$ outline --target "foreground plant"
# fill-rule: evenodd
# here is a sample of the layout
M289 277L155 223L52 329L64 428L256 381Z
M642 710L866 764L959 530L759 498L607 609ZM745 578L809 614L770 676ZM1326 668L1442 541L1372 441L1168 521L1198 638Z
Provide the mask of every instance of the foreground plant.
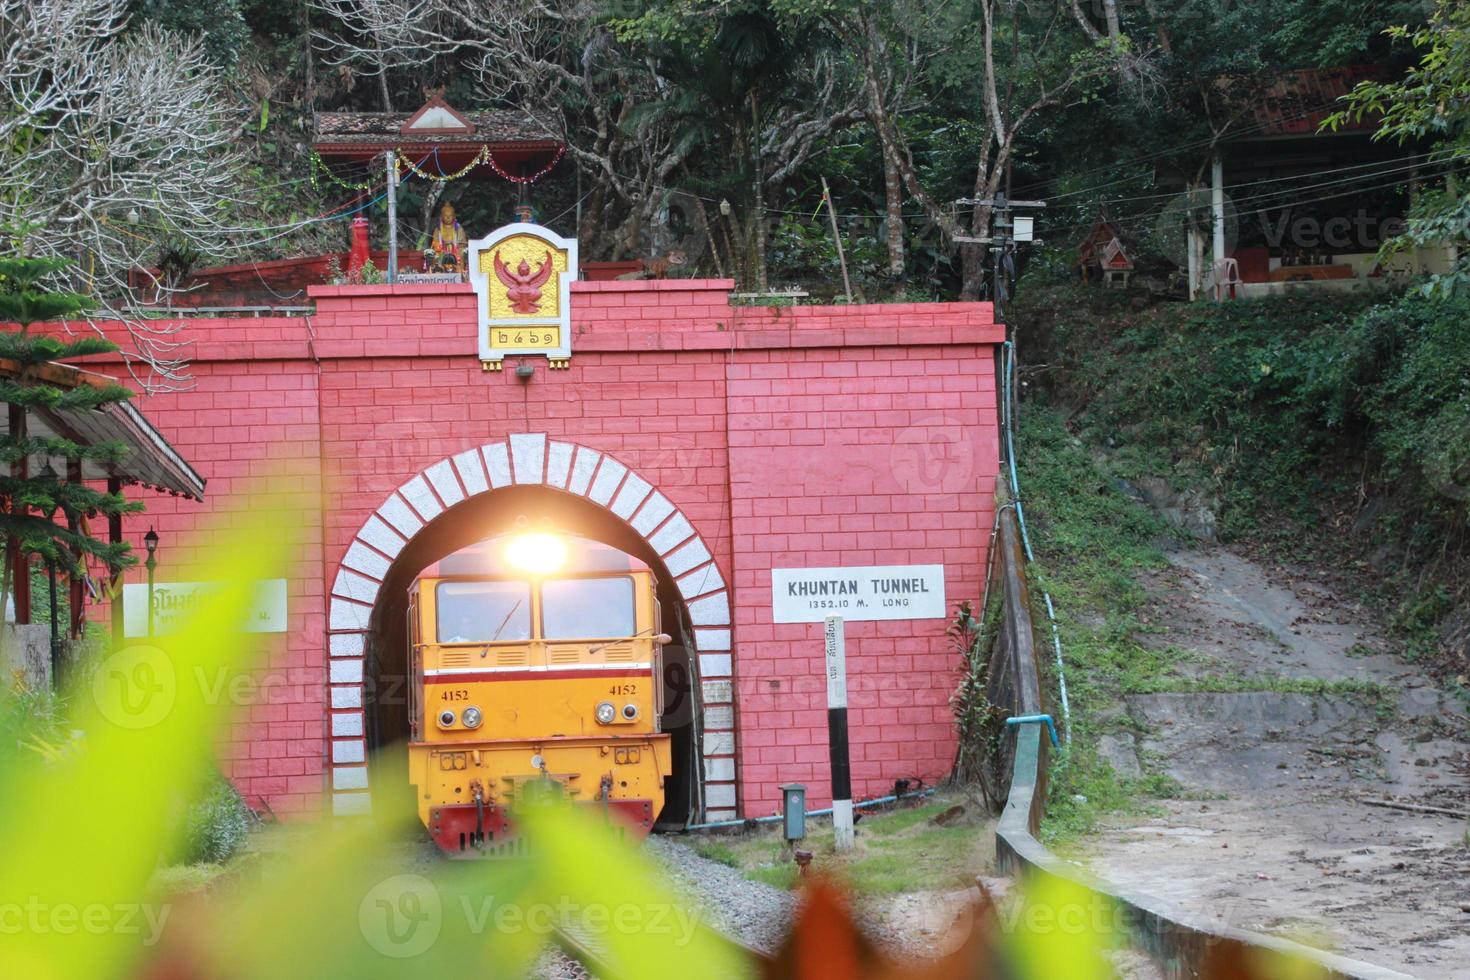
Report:
M0 975L38 980L104 980L108 978L400 978L406 975L526 976L548 942L568 934L595 951L602 975L675 980L711 977L826 978L1103 977L1112 975L1108 952L1124 940L1123 923L1111 902L1070 883L1040 879L1016 902L998 906L984 896L955 924L947 957L919 963L891 959L861 935L836 884L821 881L807 891L796 925L777 958L759 962L714 933L689 903L669 890L657 869L594 810L525 802L516 816L525 836L525 855L511 860L456 863L428 857L408 821L365 817L282 830L287 843L250 864L253 873L208 896L168 895L153 885L161 856L177 852L184 822L168 819L179 801L193 797L210 778L212 746L231 719L210 696L253 665L261 635L244 631L257 583L278 573L290 555L279 515L261 515L218 540L212 553L229 557L203 573L222 587L208 592L178 633L111 653L87 687L72 690L66 726L78 732L66 752L0 752L0 839L7 845L0 878ZM1219 976L1303 976L1274 965L1249 965Z

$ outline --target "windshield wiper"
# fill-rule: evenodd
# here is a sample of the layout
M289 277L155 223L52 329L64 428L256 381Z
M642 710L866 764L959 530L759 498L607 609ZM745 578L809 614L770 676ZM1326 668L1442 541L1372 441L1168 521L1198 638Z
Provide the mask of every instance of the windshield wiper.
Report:
M508 624L515 613L517 611L523 600L518 599L509 611L491 638L490 642L497 642L501 633Z

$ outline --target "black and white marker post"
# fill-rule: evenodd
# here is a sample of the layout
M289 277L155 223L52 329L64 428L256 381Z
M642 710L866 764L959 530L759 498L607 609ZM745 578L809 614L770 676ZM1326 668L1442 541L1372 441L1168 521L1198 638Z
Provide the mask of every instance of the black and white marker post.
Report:
M826 617L824 628L825 654L831 775L833 806L832 810L835 846L838 851L850 850L854 845L854 833L850 770L844 622L841 617Z

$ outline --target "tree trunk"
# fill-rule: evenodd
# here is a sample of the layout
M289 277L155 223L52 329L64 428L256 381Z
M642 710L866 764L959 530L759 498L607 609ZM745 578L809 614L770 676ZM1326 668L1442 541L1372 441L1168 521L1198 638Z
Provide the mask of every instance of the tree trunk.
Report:
M961 301L971 302L979 300L983 293L985 278L985 247L981 245L961 245L962 265Z
M700 222L704 230L716 276L722 279L727 277L724 266L716 240L716 229L702 198L697 196L693 198Z
M303 101L309 114L314 112L316 101L316 82L315 63L311 31L310 4L302 4L302 51L304 62L304 86Z
M380 93L384 112L393 112L393 107L387 77L387 67L382 57L381 43L377 45L379 56L377 64Z
M1162 53L1167 55L1172 53L1171 39L1164 20L1160 15L1153 0L1144 0L1143 5L1145 10L1155 27L1155 33Z
M885 145L883 149L886 233L885 237L888 256L888 275L892 279L895 296L901 294L904 289L905 257L904 224L902 210L905 198L902 185L902 179L896 154ZM884 143L880 135L880 146Z
M763 192L764 174L760 151L760 130L758 105L753 91L750 98L752 118L751 145L754 165L753 188L754 211L751 217L756 288L756 292L766 292L768 288L767 251L767 235Z

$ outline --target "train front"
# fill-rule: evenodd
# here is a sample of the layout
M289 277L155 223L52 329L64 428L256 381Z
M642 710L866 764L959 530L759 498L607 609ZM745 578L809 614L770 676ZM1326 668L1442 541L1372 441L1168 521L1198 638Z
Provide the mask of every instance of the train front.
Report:
M489 539L455 553L424 570L410 588L408 620L411 674L409 767L421 819L440 848L454 858L504 853L516 847L509 810L523 794L555 793L576 804L599 807L630 832L642 836L651 830L664 802L664 780L671 772L669 736L661 733L660 650L670 639L661 633L653 572L642 562L614 548L577 537L546 533L520 533Z

